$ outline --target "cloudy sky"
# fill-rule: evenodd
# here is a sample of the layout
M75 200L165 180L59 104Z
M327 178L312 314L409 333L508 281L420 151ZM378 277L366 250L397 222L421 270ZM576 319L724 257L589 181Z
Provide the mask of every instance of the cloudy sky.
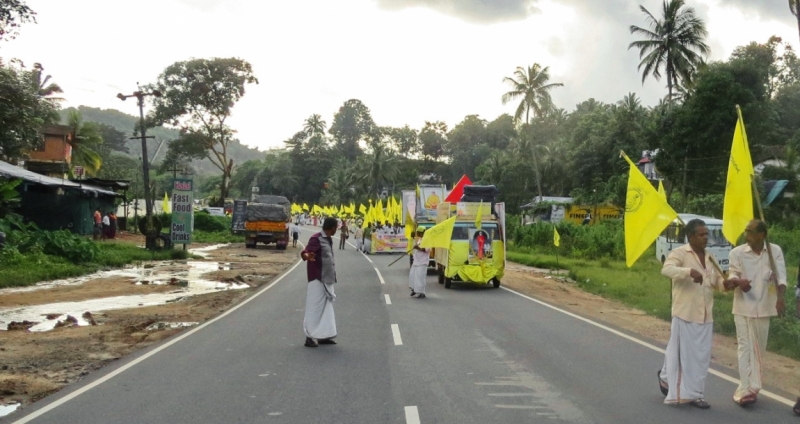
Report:
M38 14L38 24L23 25L19 38L0 46L0 56L20 58L29 66L38 61L65 90L66 106L87 105L138 114L134 101L120 102L115 94L134 92L137 83L153 83L163 69L174 62L192 58L239 57L252 63L260 84L249 88L230 119L243 143L263 149L282 147L311 114L318 113L330 124L341 103L356 97L369 107L378 125L422 127L425 121L443 120L451 127L473 113L489 120L514 111L514 105L501 105L500 96L508 90L502 78L513 74L515 67L538 63L550 67L552 80L566 85L551 92L557 105L568 110L589 97L605 102L616 102L629 92L636 92L648 106L666 93L663 81L642 81L637 71L638 53L626 48L633 39L628 30L630 24L645 26L640 4L658 16L662 0L238 0L26 0ZM686 0L707 23L712 60L725 60L734 48L752 41L764 42L772 35L781 36L799 51L798 29L785 0Z

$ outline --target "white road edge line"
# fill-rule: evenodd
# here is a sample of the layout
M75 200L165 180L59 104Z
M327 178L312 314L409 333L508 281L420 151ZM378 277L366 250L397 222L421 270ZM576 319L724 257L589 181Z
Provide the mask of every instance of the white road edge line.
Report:
M390 295L388 294L383 295L385 296L385 300L387 305L391 305Z
M204 323L173 339L147 353L101 378L38 410L14 422L13 424L23 424L31 421L74 399L84 393L104 383L167 348L186 338L217 321L225 317L262 294L277 284L304 261L298 259L298 262L269 285L260 290L254 295L245 300L213 319ZM305 247L302 243L298 243Z
M381 284L383 285L385 284L385 280L383 279L382 275L378 269L379 268L375 267L374 268L379 278Z
M405 409L406 424L420 424L421 422L420 420L417 406L406 406Z
M400 346L398 345L403 345L399 329L399 325L397 324L391 324L391 328L394 341L394 344Z
M596 322L531 297L505 287L500 287L503 289L524 298L574 318L580 320L616 335L660 353L665 354L664 350L656 346L628 335L616 330ZM760 394L791 407L795 402L769 391L761 390ZM723 373L710 368L709 373L732 383L736 384L740 384L740 380Z

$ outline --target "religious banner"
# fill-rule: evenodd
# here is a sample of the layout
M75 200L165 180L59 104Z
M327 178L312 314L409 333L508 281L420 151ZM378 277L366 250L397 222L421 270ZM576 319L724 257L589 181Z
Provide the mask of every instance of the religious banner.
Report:
M170 233L171 240L173 244L190 244L193 225L193 181L190 179L173 179L172 202L172 217Z
M458 202L456 206L456 213L460 220L474 220L478 215L479 209L484 220L491 220L491 204L487 202L480 203L470 202Z
M408 238L403 234L379 234L373 233L371 237L371 253L407 253Z
M444 188L441 186L419 186L419 199L417 199L417 216L432 220L436 219L438 206L444 199Z

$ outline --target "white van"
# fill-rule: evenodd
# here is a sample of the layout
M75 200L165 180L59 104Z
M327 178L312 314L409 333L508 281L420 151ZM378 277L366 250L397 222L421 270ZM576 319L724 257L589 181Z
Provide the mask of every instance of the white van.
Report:
M714 218L692 214L679 214L680 219L685 223L693 219L700 219L704 221L709 231L707 250L716 257L723 271L727 271L729 264L729 254L733 246L727 241L722 233L722 220ZM663 231L656 241L656 257L663 263L668 255L673 249L688 243L683 226L677 219Z

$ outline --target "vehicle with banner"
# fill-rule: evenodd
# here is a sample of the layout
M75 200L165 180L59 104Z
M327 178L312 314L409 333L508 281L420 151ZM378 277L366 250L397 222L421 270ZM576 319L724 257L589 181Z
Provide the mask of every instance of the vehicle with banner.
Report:
M371 248L370 253L405 253L407 248L408 241L405 234L380 234L373 232L371 238Z
M456 220L448 249L436 249L435 258L438 275L438 282L449 289L453 282L460 282L478 284L491 284L496 288L500 287L504 272L506 260L505 209L504 203L494 203L494 195L486 196L487 201L475 202L441 203L438 207L437 222L442 222L456 215ZM471 200L482 195L468 194L473 192L468 187L486 187L484 186L465 186L465 196ZM476 222L480 212L480 229Z
M288 223L291 218L290 211L291 204L284 196L256 195L255 202L246 203L246 219L244 224L245 234L245 248L255 248L258 243L270 244L275 242L277 250L285 250L288 245L289 236L288 229Z
M435 225L438 213L438 205L443 202L446 196L446 191L444 185L428 185L424 184L418 186L418 190L406 190L402 192L402 222L406 223L406 214L413 210L414 229L419 226L423 226L427 229ZM435 249L431 249L429 264L429 268L436 268L435 253ZM409 267L413 262L413 257L409 257ZM407 242L414 242L410 240Z

